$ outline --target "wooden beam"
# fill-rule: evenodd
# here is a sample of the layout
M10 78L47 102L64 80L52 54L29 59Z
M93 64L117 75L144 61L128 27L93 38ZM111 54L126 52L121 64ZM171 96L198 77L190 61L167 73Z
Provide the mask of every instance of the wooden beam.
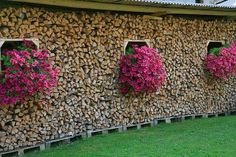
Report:
M148 15L144 15L143 18L146 19L158 20L162 20L163 18L158 16Z
M158 17L163 16L168 14L168 12L166 11L163 12L162 10L161 12L157 12L151 15L152 16L157 16Z
M212 8L215 10L211 10L211 8L207 8L203 9L198 7L199 8L176 8L174 7L170 8L166 8L151 6L146 6L126 4L109 3L91 2L75 0L11 0L9 1L20 2L49 5L55 6L68 7L72 8L91 9L99 10L120 11L134 12L149 13L157 13L164 12L167 14L174 14L195 15L202 15L223 16L229 16L233 17L236 16L236 9L224 9L220 8L219 10L216 10L216 8Z

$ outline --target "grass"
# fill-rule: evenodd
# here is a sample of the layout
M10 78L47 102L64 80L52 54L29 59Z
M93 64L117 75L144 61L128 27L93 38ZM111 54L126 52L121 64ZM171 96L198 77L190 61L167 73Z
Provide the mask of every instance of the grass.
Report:
M153 128L144 128L140 130L133 130L121 133L112 133L114 134L96 136L67 145L61 146L40 152L27 154L23 157L236 157L236 116L229 116L227 117L222 117L206 119L199 119L169 124L161 124Z

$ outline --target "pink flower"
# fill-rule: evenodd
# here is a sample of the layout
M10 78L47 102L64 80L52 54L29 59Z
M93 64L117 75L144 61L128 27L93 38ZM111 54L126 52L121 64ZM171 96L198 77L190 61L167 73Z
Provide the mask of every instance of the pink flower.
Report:
M10 58L9 63L11 65L6 67L3 73L0 73L0 105L6 105L15 104L20 102L22 103L32 96L38 93L49 94L51 89L57 85L57 77L59 73L59 70L53 68L48 60L48 56L46 51L41 52L36 50L29 51L14 50L6 51L2 54ZM40 59L37 57L40 56Z
M119 65L120 65L120 69L119 82L121 86L120 91L122 94L126 94L129 90L133 90L134 94L138 94L142 92L153 92L159 89L163 84L166 77L166 71L162 62L161 56L157 53L155 49L149 48L145 46L139 48L136 46L134 46L134 54L124 55L121 57Z
M229 76L233 76L236 75L236 45L233 43L232 43L229 48L222 48L218 56L216 56L212 54L207 55L204 60L206 69L212 74L212 76L224 79L225 81Z
M16 64L19 62L15 59L13 58L11 59L10 60L11 64L15 65Z
M36 60L36 61L33 62L32 66L35 67L40 63Z
M36 57L40 56L40 52L34 51L34 52L33 56Z
M30 48L31 46L31 41L28 41L24 39L24 43L26 47Z
M46 79L46 75L42 74L40 74L38 78L39 78L40 82L41 81Z

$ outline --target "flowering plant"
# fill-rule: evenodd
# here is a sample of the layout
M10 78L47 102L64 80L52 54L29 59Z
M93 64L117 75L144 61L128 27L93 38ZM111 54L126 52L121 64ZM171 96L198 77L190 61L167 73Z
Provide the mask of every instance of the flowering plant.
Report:
M123 94L127 94L130 90L134 90L134 94L138 94L142 92L153 92L160 88L163 84L166 77L166 71L163 64L161 56L159 55L155 49L146 47L147 46L138 47L139 46L135 45L132 46L127 49L126 54L121 57L119 65L120 67L119 75L120 91Z
M10 50L4 50L1 57L2 63L2 70L0 73L0 105L6 105L15 104L19 102L24 102L30 98L30 97L40 93L49 94L52 87L56 86L57 82L56 79L58 75L59 71L58 69L53 69L48 60L48 55L47 51L37 51L32 43L28 41L24 40L24 43L18 45L16 49Z
M230 76L232 76L236 74L236 47L235 43L230 44L232 45L224 45L224 46L219 48L215 48L211 49L209 54L205 57L205 66L208 71L212 74L212 76L224 79L225 80Z

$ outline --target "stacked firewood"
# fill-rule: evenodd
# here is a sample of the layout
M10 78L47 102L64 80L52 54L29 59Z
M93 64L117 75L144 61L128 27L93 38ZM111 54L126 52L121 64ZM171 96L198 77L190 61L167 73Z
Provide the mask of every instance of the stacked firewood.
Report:
M0 152L16 149L20 147L34 145L41 142L75 134L87 130L105 128L120 125L128 125L148 121L159 117L218 112L233 108L236 98L235 80L222 81L213 79L204 71L203 59L206 54L207 40L226 40L231 41L235 40L236 22L223 20L186 19L178 17L167 16L160 20L145 19L142 15L124 13L104 12L85 12L51 11L40 8L8 8L0 9L0 38L38 38L40 42L40 48L49 50L53 66L60 68L60 74L58 80L58 87L47 97L41 96L41 101L32 101L20 105L0 107ZM119 93L117 81L118 77L118 63L124 49L124 43L126 39L138 40L149 39L152 47L157 48L163 58L168 74L167 80L161 90L152 94L143 94L136 96L129 94L124 96Z

